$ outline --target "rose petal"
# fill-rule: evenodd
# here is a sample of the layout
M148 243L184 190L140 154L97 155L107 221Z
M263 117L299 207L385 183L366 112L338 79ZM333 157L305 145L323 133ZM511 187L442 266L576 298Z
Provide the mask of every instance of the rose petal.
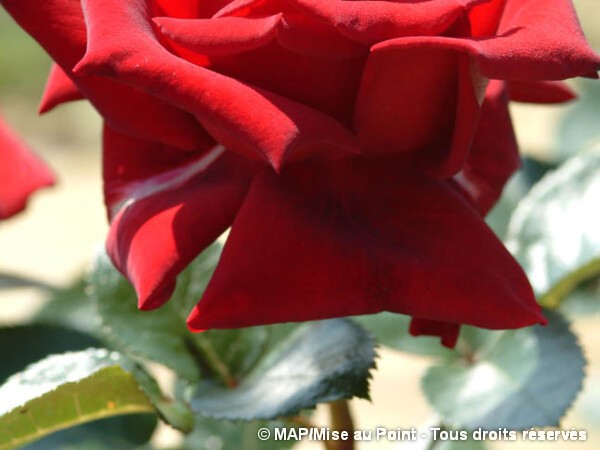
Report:
M68 102L85 98L73 82L57 64L53 64L51 67L43 96L38 109L40 114L47 112L59 105Z
M236 219L216 270L203 297L187 321L192 330L240 327L287 321L300 321L377 312L387 310L423 319L491 328L516 328L544 321L525 275L517 263L477 213L449 183L422 176L390 158L375 160L358 158L324 165L298 165L287 169L279 175L266 171L256 177Z
M320 111L346 125L347 129L351 129L352 115L365 61L364 57L340 60L335 61L291 53L276 43L272 43L255 51L238 54L232 57L216 57L211 59L211 69L237 80L282 96L287 99ZM357 139L352 135L353 142ZM320 148L319 153L326 149Z
M175 1L171 0L153 0L153 2L160 15L177 18L199 18L210 17L217 11L227 4L229 0L179 0Z
M559 81L535 81L531 82L523 81L515 81L509 83L509 91L510 99L515 101L533 103L563 103L572 100L576 98L576 94L566 83Z
M422 48L412 48L405 51L370 53L356 102L354 114L355 129L364 154L386 155L402 152L412 152L430 147L442 136L446 138L451 135L457 98L457 86L458 62L456 53L437 49Z
M454 51L416 46L394 52L377 52L370 55L356 103L354 119L355 128L365 154L384 155L407 152L417 153L417 160L429 174L441 178L453 175L460 170L471 144L476 128L480 109L479 92L483 93L487 80L481 77L467 56Z
M213 15L213 19L218 19L222 17L245 17L250 15L253 10L262 8L261 7L265 4L265 0L235 0L231 1L228 1Z
M471 59L465 55L460 55L459 60L458 73L458 95L454 117L454 126L449 149L443 142L438 144L438 151L422 153L421 163L424 164L424 170L429 174L440 179L447 178L456 174L461 170L468 154L475 136L486 86L489 80L481 76L477 69L472 63Z
M342 37L334 30L296 14L286 14L281 20L281 14L257 19L231 17L209 20L187 20L162 18L154 19L163 34L173 42L188 49L210 57L204 65L214 71L251 85L256 86L324 112L349 125L354 101L368 50ZM278 45L272 42L276 34Z
M294 6L304 13L315 17L336 28L344 35L358 42L366 44L372 44L389 39L406 36L425 35L433 36L441 33L466 11L475 5L481 3L486 0L431 0L423 2L379 1L310 0L288 0Z
M63 0L48 0L41 2L30 0L0 0L0 2L19 24L40 43L61 68L73 81L83 95L90 100L111 126L126 133L155 140L186 149L194 149L213 145L210 139L191 115L140 91L106 79L73 75L72 69L84 54L86 46L86 30L79 1Z
M270 14L280 13L284 16L277 30L277 41L283 48L303 55L334 60L353 58L364 55L368 49L368 46L360 44L341 35L338 30L322 20L297 9L292 2L284 0L234 0L228 4L213 17L263 17Z
M498 54L494 59L502 58L524 67L516 67L509 71L515 74L504 78L508 79L530 79L530 73L538 74L537 79L555 80L569 78L575 75L597 77L596 73L600 68L600 57L588 44L581 28L573 5L570 0L507 0L498 31L499 35L509 40L511 44L503 43L503 39L491 41L486 52Z
M103 159L104 196L109 218L113 217L123 205L161 190L178 186L183 182L194 176L211 158L206 158L210 152L214 152L214 147L205 151L191 152L168 146L160 143L137 139L117 132L106 125L104 134Z
M128 166L127 160L132 157L125 154L123 166L118 163L119 156L134 149L150 156L157 169L165 158L160 152L168 152L167 148L160 149L156 143L139 141L106 128L104 144L108 167L105 171L108 204L112 221L107 242L107 250L115 265L133 284L137 292L140 309L154 309L168 300L174 290L177 275L203 250L230 226L244 198L252 176L249 166L237 156L218 147L200 157L171 168L167 171L151 176L150 164L146 163L145 177L134 181L140 173L126 175L130 182L123 183L115 179L115 168Z
M25 208L28 197L36 190L43 187L54 185L54 177L50 170L33 154L28 150L26 146L8 126L0 115L0 219L5 219L19 212Z
M116 1L83 0L89 37L86 55L76 68L75 72L107 77L131 84L194 114L215 139L230 149L244 155L262 159L279 171L284 162L310 157L329 158L359 150L354 137L344 126L330 117L311 108L187 62L166 51L158 42L150 25L147 6L143 1L122 2ZM111 34L107 35L106 23L111 23Z
M454 348L458 339L460 329L460 325L446 322L429 320L417 318L412 318L410 325L410 333L414 336L439 336L443 345L449 348Z
M436 48L456 49L467 52L475 58L482 74L489 79L498 79L514 81L557 80L580 76L597 77L596 73L600 68L600 57L590 48L583 35L571 3L567 0L508 0L498 32L499 36L479 39L464 39L445 37L416 37L395 39L375 45L371 51L378 52L396 50L400 48L430 46Z
M298 13L286 12L277 30L277 42L284 48L292 52L312 57L321 58L332 61L355 58L365 56L368 51L368 47L357 43L344 37L335 29L312 18Z
M499 198L506 183L510 177L520 166L520 161L517 144L508 108L508 100L504 82L494 80L489 84L481 114L479 125L472 147L462 171L455 179L470 197L482 215L486 215Z
M158 26L161 33L168 38L192 51L208 55L227 55L252 50L263 46L274 39L276 28L280 21L281 15L254 19L248 18L227 17L216 19L176 19L165 17L154 18L153 20Z
M496 34L505 5L507 0L491 0L474 7L468 12L468 16L471 32L471 36L476 37L492 36Z
M210 0L188 0L175 2L171 0L153 0L154 6L157 10L157 14L171 17L184 18L188 19L201 17L200 12L203 5L211 5L215 3L220 3Z

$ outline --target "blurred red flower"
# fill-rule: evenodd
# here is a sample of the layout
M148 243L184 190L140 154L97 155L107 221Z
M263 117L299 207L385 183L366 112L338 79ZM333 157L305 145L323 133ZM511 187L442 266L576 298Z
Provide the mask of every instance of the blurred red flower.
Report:
M0 219L8 218L24 209L29 196L36 190L54 184L54 178L51 172L36 156L32 154L26 146L8 126L0 115Z

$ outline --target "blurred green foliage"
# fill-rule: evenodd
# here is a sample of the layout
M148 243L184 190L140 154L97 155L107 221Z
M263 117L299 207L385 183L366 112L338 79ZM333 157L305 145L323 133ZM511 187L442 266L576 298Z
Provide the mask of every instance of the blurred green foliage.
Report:
M12 95L20 97L23 101L37 103L44 85L51 61L49 57L34 40L25 33L4 10L0 9L0 45L2 52L0 59L0 96Z

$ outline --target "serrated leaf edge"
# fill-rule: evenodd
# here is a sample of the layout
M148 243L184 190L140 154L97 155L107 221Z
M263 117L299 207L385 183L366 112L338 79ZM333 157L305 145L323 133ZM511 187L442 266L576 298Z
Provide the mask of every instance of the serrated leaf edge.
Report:
M573 331L569 320L563 315L554 310L554 312L565 325L565 330L569 332L578 348L580 349L583 362L581 370L581 376L578 388L568 404L563 407L558 423L549 425L542 425L539 427L551 427L553 426L560 427L560 422L574 406L582 392L585 378L587 373L588 361L585 348L581 344L579 338ZM442 419L443 423L454 429L468 429L460 423L446 417L442 412L437 410L430 400L424 385L425 380L431 368L437 366L450 363L450 360L434 365L430 366L425 372L421 378L420 383L421 390L428 403L438 416ZM513 429L516 431L524 431L532 427L523 427L525 428ZM453 361L458 362L461 358L458 354Z

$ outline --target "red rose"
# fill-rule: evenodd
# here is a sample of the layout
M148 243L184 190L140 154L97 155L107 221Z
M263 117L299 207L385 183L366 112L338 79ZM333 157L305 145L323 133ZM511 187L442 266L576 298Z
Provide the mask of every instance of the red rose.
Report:
M8 126L0 115L0 219L5 219L19 212L25 208L29 195L39 188L52 185L54 181L52 173L36 156L31 153L12 130Z
M49 52L61 68L53 69L42 109L79 96L87 97L105 118L104 151L105 194L112 225L107 248L115 264L136 286L141 309L157 308L172 295L177 275L208 245L231 225L231 233L211 282L188 322L192 329L224 328L390 311L413 315L412 333L441 335L445 345L453 345L462 322L489 328L514 328L544 321L523 271L481 219L498 197L504 183L519 163L507 107L508 98L540 102L564 101L572 94L558 80L576 76L596 76L600 59L586 44L569 0L442 0L414 1L272 0L199 1L131 0L65 0L1 0L8 10Z

